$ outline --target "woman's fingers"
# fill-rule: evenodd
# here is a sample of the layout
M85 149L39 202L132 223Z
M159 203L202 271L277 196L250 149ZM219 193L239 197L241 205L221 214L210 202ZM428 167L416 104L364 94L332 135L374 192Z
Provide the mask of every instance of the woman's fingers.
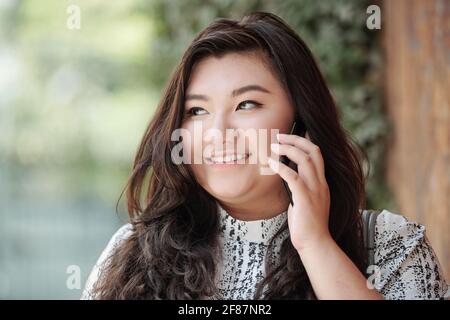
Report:
M278 141L283 144L293 145L299 148L303 151L309 154L312 159L315 166L316 167L319 180L322 184L326 184L325 172L324 161L319 147L307 139L297 135L282 134L278 134L277 137Z
M279 174L281 178L287 182L290 190L294 199L294 204L296 196L303 196L307 194L308 188L305 183L299 175L293 169L282 163L271 158L268 158L268 163L270 167L275 173Z
M279 155L283 155L287 156L290 160L297 164L298 169L298 173L306 183L307 187L312 191L318 191L320 183L318 179L318 175L316 171L316 168L311 158L308 154L296 147L291 145L273 144L272 143L271 148L273 152Z

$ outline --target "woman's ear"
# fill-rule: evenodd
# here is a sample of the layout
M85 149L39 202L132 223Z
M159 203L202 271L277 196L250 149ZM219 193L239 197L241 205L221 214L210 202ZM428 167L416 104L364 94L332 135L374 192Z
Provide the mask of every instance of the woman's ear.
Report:
M310 137L307 131L306 130L305 137L305 138L311 141Z

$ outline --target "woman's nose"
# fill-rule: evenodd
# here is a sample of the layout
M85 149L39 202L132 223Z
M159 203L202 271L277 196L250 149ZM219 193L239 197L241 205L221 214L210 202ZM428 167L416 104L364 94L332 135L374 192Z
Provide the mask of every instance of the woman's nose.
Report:
M236 129L233 123L226 117L222 116L218 116L213 119L212 124L207 128L214 132L212 132L208 135L213 137L213 142L219 142L229 141L227 140L233 141L236 134Z
M225 132L225 131L229 126L229 121L227 117L223 114L217 114L212 120L211 128L219 131L223 133Z

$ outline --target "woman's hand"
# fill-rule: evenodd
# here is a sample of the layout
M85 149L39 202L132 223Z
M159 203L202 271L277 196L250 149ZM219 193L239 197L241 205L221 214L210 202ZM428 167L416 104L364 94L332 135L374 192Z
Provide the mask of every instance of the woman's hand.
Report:
M269 166L286 181L292 193L293 205L289 205L288 212L288 220L291 242L298 252L307 273L316 296L320 299L383 299L377 291L368 288L366 279L353 262L344 252L331 237L328 226L330 202L330 193L325 177L324 162L319 148L310 141L307 134L305 138L295 135L279 134L278 139L281 144L272 144L272 151L279 155L284 155L297 164L298 172L280 162L269 159Z
M285 155L292 161L297 164L297 172L290 167L282 163L269 158L269 165L271 169L287 182L292 195L294 205L289 204L288 213L288 223L290 232L290 236L293 246L300 252L308 247L312 247L324 241L332 240L328 226L330 202L330 194L325 175L324 162L319 147L311 142L308 135L304 138L297 135L279 134L277 137L280 144L271 144L272 151L280 156Z

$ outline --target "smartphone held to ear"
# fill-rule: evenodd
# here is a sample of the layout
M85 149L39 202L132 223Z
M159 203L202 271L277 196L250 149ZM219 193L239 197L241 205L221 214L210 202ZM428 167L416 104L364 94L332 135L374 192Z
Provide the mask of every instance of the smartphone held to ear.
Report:
M298 135L302 137L304 137L306 133L306 129L302 121L297 117L294 121L290 131L289 134L293 134ZM290 200L291 205L293 205L292 194L288 186L288 184L283 178L282 180L283 184L286 191ZM292 168L293 167L289 165L291 162L288 157L283 155L284 156L280 156L280 161L284 164ZM292 162L296 168L293 170L297 171L297 165Z

